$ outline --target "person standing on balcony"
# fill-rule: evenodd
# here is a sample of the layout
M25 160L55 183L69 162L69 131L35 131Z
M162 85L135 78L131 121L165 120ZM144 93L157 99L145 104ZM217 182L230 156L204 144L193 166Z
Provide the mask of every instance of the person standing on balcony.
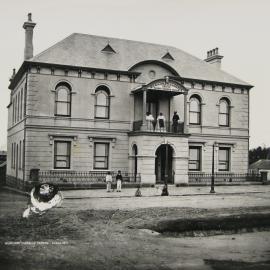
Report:
M107 186L107 192L110 192L111 190L112 180L112 176L110 172L107 172L106 178L105 178Z
M165 132L165 118L162 112L160 112L159 116L157 117L157 121L159 128L160 133L161 131Z
M146 114L146 118L147 130L153 131L153 126L154 118L150 112L147 112Z
M121 188L123 179L121 173L121 171L119 170L116 176L117 188L117 192L121 192Z
M178 114L177 115L177 111L174 111L174 114L172 120L173 124L172 122L173 130L174 131L172 132L177 133L178 129L178 125L180 118Z

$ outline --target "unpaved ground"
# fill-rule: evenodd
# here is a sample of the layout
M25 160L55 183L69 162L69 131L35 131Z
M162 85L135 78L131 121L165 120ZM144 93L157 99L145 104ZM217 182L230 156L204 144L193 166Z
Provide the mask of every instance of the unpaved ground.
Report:
M154 222L161 219L199 216L246 212L270 211L267 207L213 209L193 208L149 208L130 210L109 209L105 210L94 210L85 206L84 201L80 200L83 209L71 208L71 200L63 203L62 208L53 209L45 215L27 220L21 219L21 214L26 202L26 198L19 195L0 193L0 251L1 269L25 269L29 270L50 269L146 269L236 269L270 269L270 232L262 232L204 237L165 237L147 230L138 229L142 224Z

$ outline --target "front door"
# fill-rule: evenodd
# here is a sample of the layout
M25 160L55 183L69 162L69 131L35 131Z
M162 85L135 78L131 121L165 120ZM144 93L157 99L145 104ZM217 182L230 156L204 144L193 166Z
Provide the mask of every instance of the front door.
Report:
M156 151L155 169L156 179L156 183L164 183L171 184L173 183L173 179L172 160L172 156L173 150L171 146L167 144L164 144L159 147Z

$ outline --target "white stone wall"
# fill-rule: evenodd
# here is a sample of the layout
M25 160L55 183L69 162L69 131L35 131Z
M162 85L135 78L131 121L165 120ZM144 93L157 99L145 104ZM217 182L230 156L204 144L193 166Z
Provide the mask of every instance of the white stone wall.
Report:
M24 138L25 116L24 118L25 112L25 94L26 94L25 90L26 76L24 75L18 83L16 87L11 91L11 95L10 102L8 109L8 121L7 154L7 175L18 179L23 180L24 176L23 166L24 158L23 144ZM12 153L12 143L16 150L16 151ZM18 146L18 155L17 152L17 144Z
M169 144L173 149L173 170L175 173L175 184L188 182L187 172L188 168L188 139L185 137L172 136L168 135L166 136L160 135L148 135L144 134L139 136L129 136L129 155L132 156L133 155L132 150L133 145L136 144L138 148L138 171L141 175L141 179L142 183L149 183L156 184L155 165L156 151L160 145L165 144Z
M173 74L166 69L155 64L138 65L134 70L142 72L138 79L138 83L133 83L127 75L121 75L119 81L116 74L108 74L106 79L104 73L96 73L94 78L90 72L83 71L81 79L75 71L69 71L66 77L64 70L54 69L54 75L51 75L51 70L47 68L31 68L31 72L28 76L26 119L14 124L12 123L13 103L9 106L8 155L8 162L7 175L16 176L10 165L11 149L11 143L25 139L25 179L29 179L29 172L31 168L39 168L43 170L53 170L53 144L50 138L50 134L58 134L70 135L72 142L71 169L81 171L93 170L93 143L89 138L97 138L107 137L107 141L110 142L110 170L131 171L131 161L132 157L131 148L134 142L138 147L138 173L142 174L142 182L155 183L155 151L162 143L169 143L174 149L173 163L175 174L175 183L188 183L188 145L194 143L199 143L202 147L202 172L211 172L212 160L212 146L214 141L223 146L231 147L231 161L230 172L246 173L248 167L249 105L249 100L248 90L238 88L215 86L208 84L203 86L199 83L192 84L185 82L185 87L189 90L188 101L193 94L200 95L202 102L202 122L200 126L189 125L190 137L180 136L147 135L143 133L137 136L128 134L131 130L133 120L142 120L142 111L137 109L142 105L141 100L137 100L131 93L132 90L144 83ZM72 90L71 117L54 117L55 107L55 87L60 82L66 82L70 84ZM95 102L95 89L100 85L106 85L110 90L110 119L98 120L94 118ZM218 127L218 103L221 97L227 97L231 102L231 127ZM166 120L171 120L175 109L179 113L181 120L184 120L184 95L178 95L171 99L170 117ZM25 75L13 92L13 96L25 85ZM155 76L151 77L150 71L155 71ZM23 178L22 171L18 173L18 177Z
M94 142L105 142L110 144L109 153L109 170L114 171L120 170L127 171L128 165L128 138L126 133L110 132L73 130L49 128L44 128L34 129L32 128L27 130L26 137L26 160L25 165L27 180L29 177L30 169L34 168L38 168L41 170L54 170L54 140L63 140L71 142L71 166L70 170L79 171L94 171L93 163L94 157Z

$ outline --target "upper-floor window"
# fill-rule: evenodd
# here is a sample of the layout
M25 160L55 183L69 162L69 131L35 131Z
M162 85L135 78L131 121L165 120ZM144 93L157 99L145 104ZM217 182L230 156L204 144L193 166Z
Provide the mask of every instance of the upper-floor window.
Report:
M189 123L191 124L200 125L201 123L201 101L199 97L197 96L193 96L190 98L189 115Z
M60 116L71 116L71 89L69 85L65 83L61 83L56 87L56 91L55 110L55 115Z
M108 88L104 86L101 86L97 88L95 92L96 96L95 97L95 118L109 119L110 103L110 93Z
M23 88L21 91L21 106L20 117L21 115L20 119L24 118L23 117L23 102L24 104L23 99Z
M20 105L21 101L20 103L21 99L20 98L20 91L18 94L18 106L17 111L18 109L17 114L17 123L20 119L20 109L21 103Z
M230 105L229 101L225 98L221 98L219 104L219 126L229 126L230 120Z
M14 101L14 118L13 121L14 119L13 123L16 123L17 115L17 96L16 94Z

